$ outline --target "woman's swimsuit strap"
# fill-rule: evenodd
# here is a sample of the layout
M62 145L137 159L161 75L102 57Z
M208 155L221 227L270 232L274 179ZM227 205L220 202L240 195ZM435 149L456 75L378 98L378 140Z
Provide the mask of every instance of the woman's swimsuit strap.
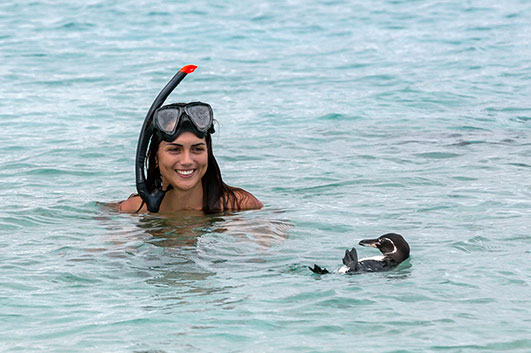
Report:
M135 212L135 213L139 213L141 209L142 209L145 204L145 202L143 199L142 202L140 206Z
M134 213L139 213L145 204L145 200L144 202L143 198L140 206ZM134 193L132 194L127 198L129 199L133 197L139 196L139 194L138 193Z

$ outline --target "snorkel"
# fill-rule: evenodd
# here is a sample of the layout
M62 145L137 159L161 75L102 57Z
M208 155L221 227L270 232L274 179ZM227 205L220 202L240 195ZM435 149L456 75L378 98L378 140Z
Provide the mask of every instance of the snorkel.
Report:
M149 212L158 212L165 194L167 190L162 190L162 183L159 179L156 184L156 188L151 193L148 189L146 184L145 165L146 154L149 143L154 131L152 121L154 112L163 104L166 99L177 86L188 74L193 72L198 67L194 65L188 65L181 68L159 93L149 109L143 124L139 137L136 154L136 187L138 192L142 199L146 204Z

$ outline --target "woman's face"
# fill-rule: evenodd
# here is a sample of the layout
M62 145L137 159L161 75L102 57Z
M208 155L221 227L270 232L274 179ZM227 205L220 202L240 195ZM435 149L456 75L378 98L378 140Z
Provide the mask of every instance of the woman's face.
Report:
M162 141L157 152L157 160L162 179L164 186L171 185L176 189L186 191L193 189L194 187L201 186L201 179L204 175L208 167L208 156L206 138L200 138L191 132L182 132L174 141L170 142Z

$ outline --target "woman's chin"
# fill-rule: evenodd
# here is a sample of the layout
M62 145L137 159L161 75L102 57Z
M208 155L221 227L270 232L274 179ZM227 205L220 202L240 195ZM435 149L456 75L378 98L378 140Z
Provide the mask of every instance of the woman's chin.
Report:
M172 182L171 185L172 185L174 189L184 191L189 191L194 189L201 185L201 182L195 178L194 179L186 180L177 180Z

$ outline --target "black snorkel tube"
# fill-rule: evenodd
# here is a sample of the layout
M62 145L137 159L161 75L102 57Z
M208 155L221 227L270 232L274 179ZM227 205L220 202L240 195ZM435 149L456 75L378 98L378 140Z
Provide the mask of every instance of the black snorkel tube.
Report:
M153 134L153 129L152 120L155 110L162 106L165 100L183 79L188 74L193 72L198 67L194 65L188 65L181 68L175 75L166 85L157 96L150 108L143 123L138 142L136 154L136 187L138 192L142 199L146 204L149 212L158 212L162 201L167 190L162 190L161 181L157 181L155 190L151 192L147 189L145 172L144 174L146 154L149 142Z

